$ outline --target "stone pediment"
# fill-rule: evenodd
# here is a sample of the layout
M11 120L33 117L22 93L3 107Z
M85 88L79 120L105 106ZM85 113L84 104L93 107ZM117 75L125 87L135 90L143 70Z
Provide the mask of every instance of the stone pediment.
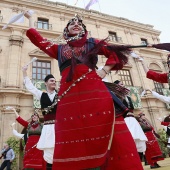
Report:
M128 68L126 69L131 68L132 68L132 64L129 60L128 63L126 65L125 64L123 68Z
M39 49L38 48L28 53L29 56L32 56L37 57L35 56L40 57L50 57L48 55Z

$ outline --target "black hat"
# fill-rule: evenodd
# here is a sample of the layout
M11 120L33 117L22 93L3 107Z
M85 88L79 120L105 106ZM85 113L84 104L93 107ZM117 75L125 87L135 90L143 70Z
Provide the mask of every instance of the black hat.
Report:
M164 118L164 122L170 122L170 115L169 115Z
M54 78L55 77L51 74L50 74L46 76L44 80L46 83L50 78Z
M117 80L113 82L116 84L119 84L120 82L121 81Z

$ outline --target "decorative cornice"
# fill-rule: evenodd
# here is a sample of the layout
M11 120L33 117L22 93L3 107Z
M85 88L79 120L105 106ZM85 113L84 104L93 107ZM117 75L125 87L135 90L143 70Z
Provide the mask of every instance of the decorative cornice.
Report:
M126 27L126 26L135 30L135 31L139 31L149 33L160 34L160 31L153 29L153 26L148 24L145 24L134 21L121 17L117 17L102 13L98 11L92 10L87 10L73 6L68 5L65 3L48 1L46 0L22 0L18 1L12 0L1 0L1 3L7 3L16 4L14 10L18 10L16 8L17 5L19 9L19 10L28 7L26 8L30 8L34 10L35 6L37 7L36 9L44 10L52 12L56 15L55 12L59 13L61 12L67 14L67 16L69 16L75 13L78 13L85 16L86 19L90 19L94 20L99 19L100 22L109 23L113 23L121 27Z
M50 57L41 50L37 48L37 49L34 50L28 53L29 56L33 56L44 57Z
M10 45L14 45L22 47L24 40L24 38L20 36L16 35L12 35L9 37Z
M11 113L15 113L14 112L13 110L7 110L6 107L9 106L9 105L9 104L4 104L3 106L2 104L1 112L9 114ZM19 105L11 105L11 103L10 106L11 106L15 108L18 113L20 112Z

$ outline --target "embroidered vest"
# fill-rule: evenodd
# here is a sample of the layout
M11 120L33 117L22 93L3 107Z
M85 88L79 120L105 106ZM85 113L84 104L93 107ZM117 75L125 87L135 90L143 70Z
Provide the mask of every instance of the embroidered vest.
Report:
M28 125L27 130L28 136L33 135L41 135L41 133L43 125L41 123L37 123L39 124L35 127L31 126L31 124Z
M58 48L58 63L60 71L61 72L67 67L71 65L72 52L71 49L68 44L64 44L66 45L59 45ZM75 49L74 53L75 53L77 57L77 62L78 64L82 62L78 60L78 58L82 56L82 54L86 53L90 50L95 46L95 43L94 38L89 38L83 47L75 47ZM96 62L97 60L97 55L96 57Z
M54 103L55 97L54 98L52 102L51 101L48 95L48 94L43 92L40 100L41 106L42 111L44 108L48 108L48 106L50 106ZM56 111L57 105L55 105L54 108L52 108L50 112L47 114L56 114ZM43 113L41 114L46 115L46 112L44 111L41 112Z

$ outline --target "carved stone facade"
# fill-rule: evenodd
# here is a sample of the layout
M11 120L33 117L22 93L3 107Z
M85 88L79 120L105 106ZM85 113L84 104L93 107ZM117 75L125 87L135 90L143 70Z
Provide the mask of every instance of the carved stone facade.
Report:
M33 45L26 36L26 31L28 28L28 20L25 20L24 23L14 23L4 30L1 29L9 20L11 16L19 13L25 9L31 9L35 11L33 18L36 23L40 17L41 18L48 19L49 23L53 25L51 30L45 29L38 29L41 35L49 39L54 39L61 35L64 28L68 20L77 13L83 16L87 29L91 34L91 36L100 39L108 37L109 32L116 33L117 37L121 37L121 41L112 41L111 43L118 45L125 45L129 44L134 45L141 45L141 39L146 39L148 43L153 44L159 43L159 39L160 31L155 30L152 25L148 25L136 22L123 18L108 15L91 10L89 11L79 8L73 6L69 6L64 3L53 2L44 0L31 0L27 1L23 0L18 1L14 0L1 0L0 7L1 15L4 19L0 22L0 64L1 62L0 71L0 147L1 148L3 144L12 134L12 130L10 126L15 120L14 114L10 111L5 110L5 106L13 106L20 110L20 114L24 119L28 120L33 110L33 98L31 94L24 89L23 80L21 67L35 57L42 61L51 61L51 72L56 78L58 82L60 79L60 75L57 61L49 57ZM148 94L148 95L142 98L142 104L143 108L140 110L135 110L135 114L138 114L141 110L144 111L147 117L153 124L156 129L162 128L156 118L169 114L169 110L166 109L165 104L157 100ZM148 64L153 69L162 72L167 72L167 68L165 63L168 52L155 49L147 49L141 48L133 50L137 53L143 56ZM129 63L124 69L129 70L132 78L133 86L141 87L144 89L149 88L154 89L154 82L146 78L144 71L140 63L136 62L134 58L129 58ZM110 82L120 78L119 75L114 72L109 76L107 77ZM106 60L102 57L99 57L99 62L98 67L102 66ZM32 79L32 69L29 65L28 72L28 76ZM23 127L17 123L16 128L20 133L23 129ZM164 88L168 88L168 84L164 84Z

